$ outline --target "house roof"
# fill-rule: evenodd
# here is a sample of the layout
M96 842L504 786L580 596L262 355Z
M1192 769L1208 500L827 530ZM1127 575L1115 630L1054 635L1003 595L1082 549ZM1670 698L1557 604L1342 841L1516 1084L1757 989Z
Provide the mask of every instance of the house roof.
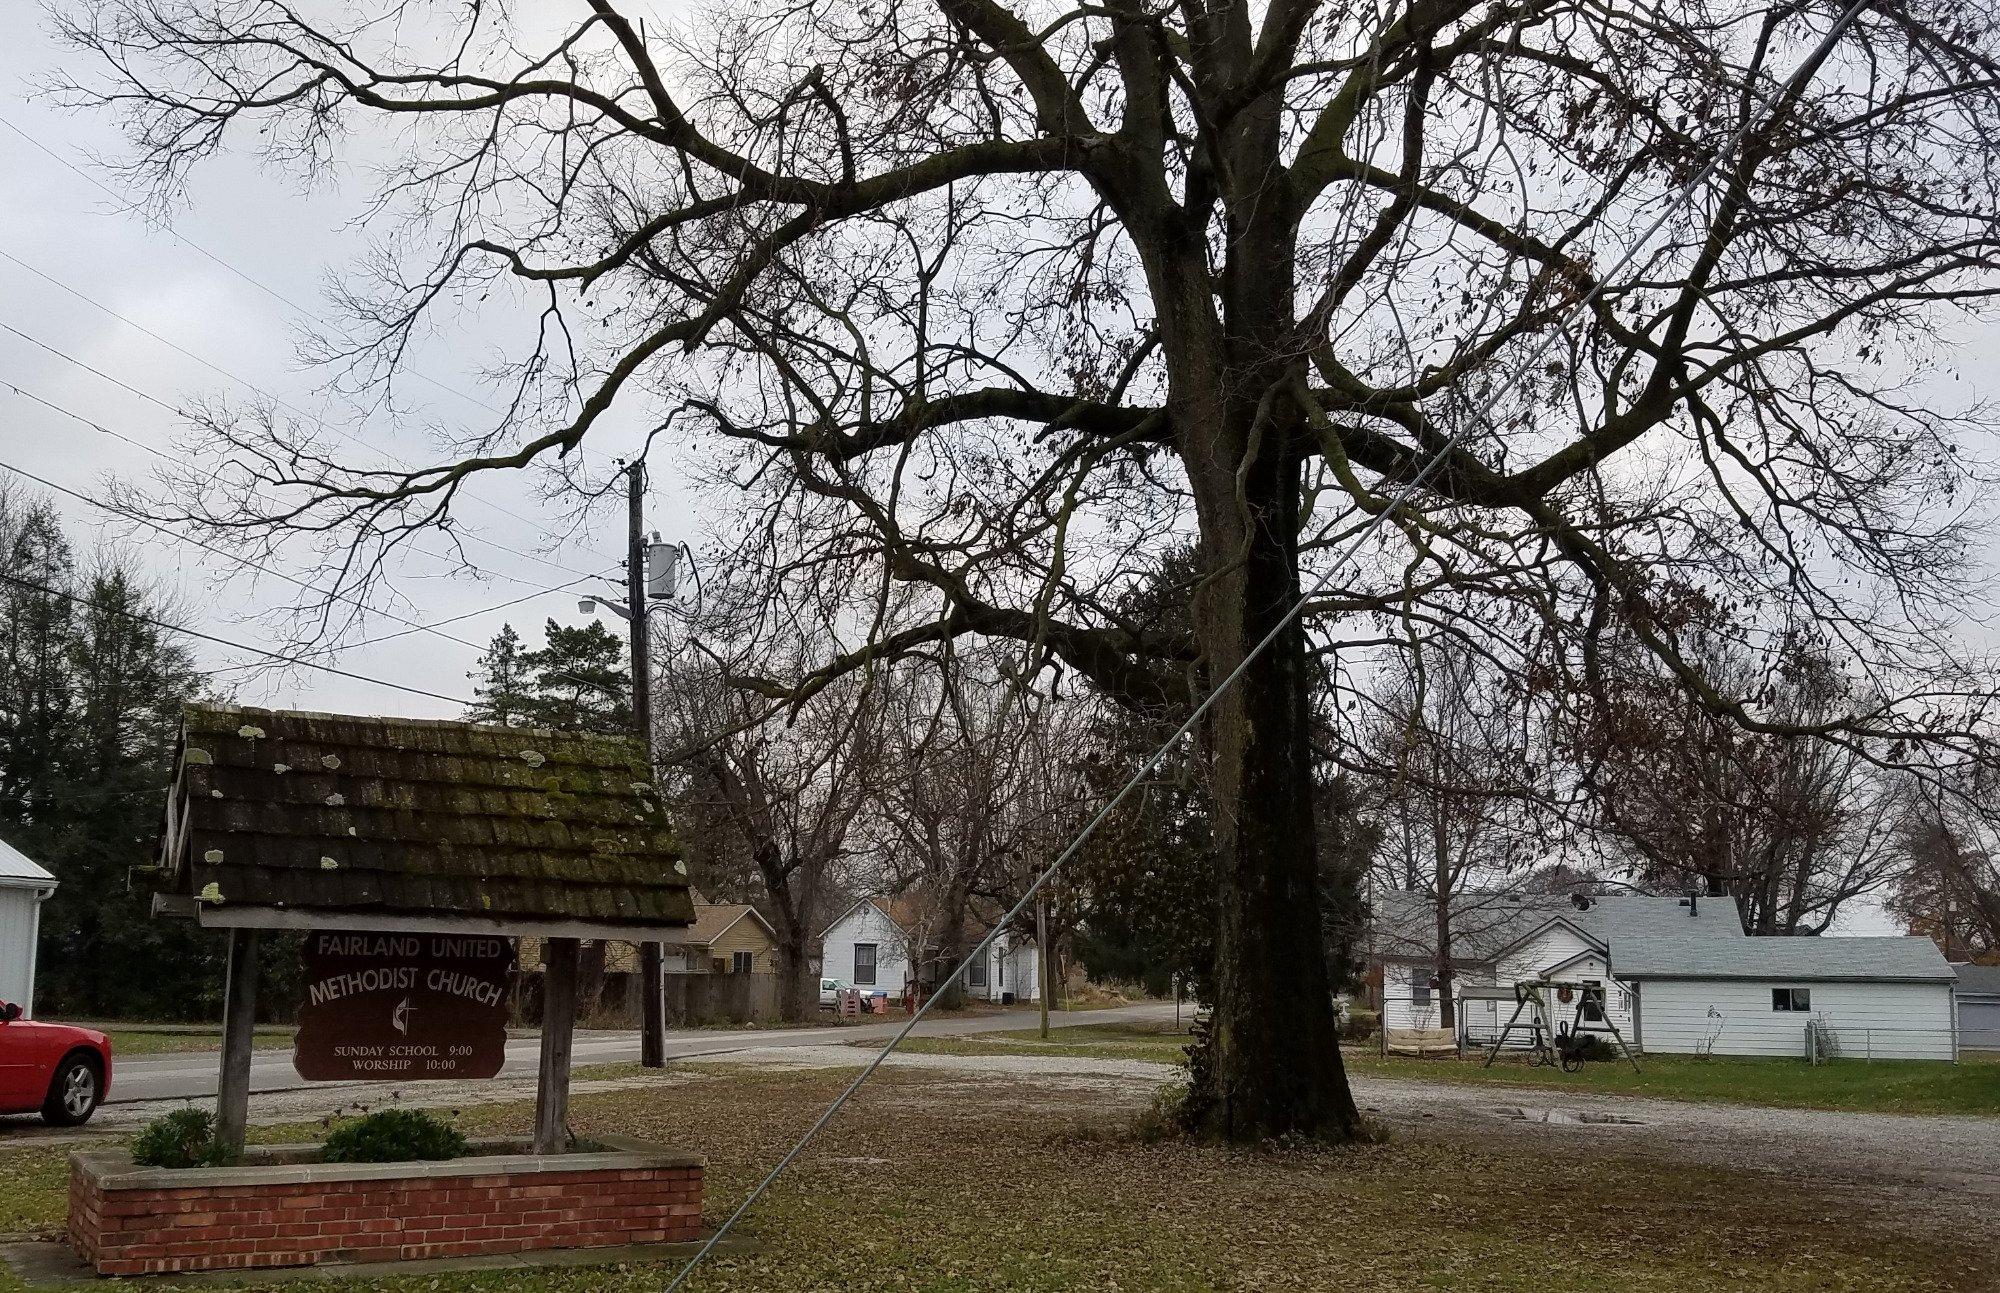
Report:
M1470 890L1452 899L1452 959L1459 964L1489 964L1560 920L1600 947L1608 947L1613 940L1655 929L1702 940L1741 940L1744 936L1735 906L1727 899L1699 899L1691 916L1686 898L1625 895L1595 897L1581 910L1570 898ZM1379 891L1370 899L1374 957L1426 961L1434 958L1436 912L1430 896L1415 891Z
M775 941L776 931L754 906L747 903L729 903L717 904L698 901L694 904L695 921L689 929L675 935L672 941L678 945L693 946L706 946L713 943L729 930L746 918L754 920Z
M1667 935L1636 935L1614 940L1611 952L1616 975L1622 979L1681 979L1954 982L1955 974L1933 941L1920 937L1848 937L1776 936L1723 940L1705 940Z
M41 889L53 889L57 883L53 874L4 841L0 839L0 887L11 887Z
M2000 996L2000 965L1959 964L1952 966L1958 982L1958 990L1961 996Z
M170 792L161 857L167 888L218 910L245 906L322 913L558 921L679 929L694 920L683 863L651 783L644 753L629 739L470 724L217 706L189 706L185 712L177 776Z
M822 931L822 938L864 906L872 906L906 935L913 936L925 931L934 918L934 908L920 895L906 892L901 894L869 897L859 900L846 909ZM962 932L965 937L974 941L984 936L1004 913L998 910L986 911L980 909L991 905L975 900L972 905L975 909L967 912Z
M57 879L22 851L0 838L0 887L7 889L54 889Z

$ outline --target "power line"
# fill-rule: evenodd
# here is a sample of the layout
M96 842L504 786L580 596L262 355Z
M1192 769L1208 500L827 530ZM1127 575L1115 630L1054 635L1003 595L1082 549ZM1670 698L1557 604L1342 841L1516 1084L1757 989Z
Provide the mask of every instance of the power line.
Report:
M407 628L335 647L320 648L321 654L339 650L351 651L409 636L429 628L437 628L514 607L551 593L565 591L596 579L607 577L617 567L613 566L596 576L587 576L560 584L544 587L510 600L470 611L422 626ZM589 682L575 675L560 674L574 681ZM246 667L225 665L224 669Z
M313 313L307 307L247 272L168 224L163 230L187 247L301 315ZM0 123L35 148L117 202L131 209L134 203L24 128L1 115ZM498 415L503 415L505 411L470 393L432 377L411 367L410 374L438 389ZM585 445L578 445L579 452L605 457Z
M281 663L309 668L351 679L446 702L464 708L471 708L471 701L330 666L297 656L291 656L227 639L123 608L104 605L82 596L0 570L0 581L67 600L75 604L110 611L131 620L235 650L250 652Z
M125 520L134 521L168 537L237 563L253 571L288 583L319 597L352 605L366 613L378 614L409 627L410 631L432 632L445 640L482 650L478 644L388 611L373 608L351 595L323 588L247 557L210 544L146 517L133 515L109 503L0 459L0 469Z
M389 462L405 470L412 470L409 463L392 452L374 445L354 433L329 424L250 380L228 370L138 322L7 250L0 248L0 257L192 361L330 432L340 439L363 449L382 454ZM546 523L462 488L467 498L523 523L539 527ZM482 539L498 549L575 574L584 573L562 563ZM181 410L175 409L176 415L187 416Z
M135 516L104 501L0 459L0 468L122 519L134 521L168 537L232 561L261 574L284 581L316 596L349 604L366 613L374 613L406 626L406 633L392 634L369 640L379 642L411 633L424 632L483 653L486 646L444 631L437 625L418 622L389 611L373 608L354 596L323 588L229 550L220 548L146 517ZM9 389L127 443L148 447L41 397L25 391L4 379L0 379ZM565 584L543 589L504 605L512 605L552 591L602 577L602 574L584 575ZM556 675L587 686L602 686L595 681L564 672ZM445 622L456 622L497 608L483 608Z
M1142 764L953 970L946 983L959 978L1015 920L1110 816L1164 761L1172 749L1193 732L1200 720L1295 621L1312 598L1320 594L1386 522L1401 511L1457 447L1475 418L1466 418L1445 436L1436 451L1334 555L1332 561L1288 606L1276 624L1250 648L1241 661L1197 704L1176 731ZM934 993L870 1060L668 1284L663 1293L675 1293L755 1203L924 1018L943 994ZM1621 256L1572 306L1588 307L1653 238L1670 216L1716 173L1725 157L1738 153L1756 124L1747 114L1743 123L1661 210ZM1792 76L1808 83L1839 38L1870 0L1852 0ZM1512 390L1562 338L1551 329L1493 390ZM1343 520L1338 517L1321 530L1318 540L1323 542ZM1484 422L1487 409L1474 408L1476 419Z
M172 456L157 447L116 430L24 388L4 377L0 377L0 385L4 385L12 393L22 398L27 399L63 416L70 418L91 429L121 442L132 446L157 458L171 463L179 461ZM49 487L72 495L87 503L100 507L122 518L132 520L140 520L144 523L152 525L157 529L162 527L104 503L99 500L82 495L52 482L44 482ZM172 531L163 531L174 537L236 560L246 561L235 554L213 548L197 539ZM525 586L532 586L529 582L498 571L485 571L481 568L476 566L472 568L483 573ZM454 559L416 547L412 542L411 550L435 560L449 561ZM322 596L342 600L351 600L336 592L328 592L309 585L300 585ZM601 575L593 575L576 572L578 577L575 582L602 577ZM8 325L0 324L0 328L20 336L26 335ZM135 393L143 396L145 393L119 382L118 384ZM212 480L218 478L219 473L211 472L208 477ZM291 578L277 573L274 577L285 578ZM106 378L115 382L115 378ZM377 612L385 615L389 612ZM266 570L264 573L275 573ZM150 395L145 398L154 399ZM155 403L160 402L155 399Z
M187 417L186 412L158 397L86 362L9 324L0 321L0 329L178 417ZM184 465L180 459L150 444L142 442L26 390L10 382L4 382L13 393L73 419L97 431L177 466ZM512 548L469 531L454 531L455 537L472 541L576 575L579 580L600 577L576 570L570 566ZM473 570L528 587L536 585L503 572L472 565ZM431 552L412 543L411 550L440 561L464 561L464 557L453 557ZM207 472L210 480L220 479L220 471Z

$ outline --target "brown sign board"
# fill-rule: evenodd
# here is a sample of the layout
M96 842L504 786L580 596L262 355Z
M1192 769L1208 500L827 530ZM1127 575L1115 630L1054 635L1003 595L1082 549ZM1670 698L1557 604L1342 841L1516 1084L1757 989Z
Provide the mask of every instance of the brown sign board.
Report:
M315 931L307 936L302 952L304 987L293 1061L298 1075L308 1081L396 1081L493 1077L504 1064L509 991L515 960L513 939L497 935L334 931Z

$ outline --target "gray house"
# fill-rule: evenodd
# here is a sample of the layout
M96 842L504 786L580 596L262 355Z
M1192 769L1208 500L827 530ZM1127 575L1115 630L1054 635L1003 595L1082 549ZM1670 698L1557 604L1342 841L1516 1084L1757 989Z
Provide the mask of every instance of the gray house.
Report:
M1953 966L1957 980L1956 993L1959 1042L1962 1049L1985 1050L2000 1050L2000 966L1961 964Z

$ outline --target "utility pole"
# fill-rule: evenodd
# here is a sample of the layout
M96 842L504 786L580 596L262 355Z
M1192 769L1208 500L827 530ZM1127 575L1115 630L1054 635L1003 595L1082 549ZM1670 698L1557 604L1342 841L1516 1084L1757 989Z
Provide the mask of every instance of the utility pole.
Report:
M596 595L579 598L579 611L588 615L601 607L625 618L629 626L634 733L645 754L648 785L654 782L651 696L650 607L653 600L671 600L675 595L678 565L683 548L661 542L656 533L649 543L644 528L644 498L646 471L642 460L625 466L628 486L628 542L626 600L622 604L614 599ZM665 1067L664 1036L665 1031L663 946L655 940L639 944L641 971L641 1063L649 1068Z
M645 463L639 458L628 465L628 526L627 599L632 681L632 700L635 734L646 756L646 783L654 784L652 724L647 548L644 525ZM641 1064L648 1069L665 1067L664 1038L665 1031L663 946L655 940L640 945L641 981Z

